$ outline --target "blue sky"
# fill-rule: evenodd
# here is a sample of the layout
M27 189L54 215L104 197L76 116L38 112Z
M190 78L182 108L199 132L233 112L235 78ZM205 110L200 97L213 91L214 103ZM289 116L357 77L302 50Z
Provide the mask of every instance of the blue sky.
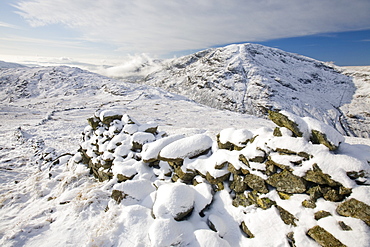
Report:
M58 59L94 63L116 63L130 55L145 53L153 57L164 58L188 54L194 51L236 43L253 42L300 54L324 61L332 61L338 65L370 65L370 0L294 0L265 0L261 1L251 0L172 0L124 0L1 0L0 5L0 60L24 61L26 56L28 60L49 60Z

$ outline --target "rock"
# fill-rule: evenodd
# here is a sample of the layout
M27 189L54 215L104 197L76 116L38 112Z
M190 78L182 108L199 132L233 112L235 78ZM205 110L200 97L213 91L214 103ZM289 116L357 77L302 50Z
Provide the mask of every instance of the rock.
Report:
M149 143L155 141L155 137L153 134L145 132L137 132L132 135L131 140L132 150L139 150L141 151L143 145L147 143Z
M347 247L343 244L330 233L323 228L319 226L316 226L312 228L307 232L307 235L314 239L317 243L324 247Z
M189 186L182 183L177 182L175 183L165 184L160 186L157 191L157 196L153 206L153 213L156 218L166 218L171 217L178 221L184 220L188 216L191 214L194 208L195 193L194 189Z
M356 199L352 198L342 203L337 207L336 212L341 215L344 216L348 217L352 217L360 219L365 222L369 227L370 225L370 206Z
M314 216L315 220L319 220L326 217L331 216L331 213L323 210L321 210L316 212L315 212Z
M323 185L327 185L333 187L337 186L341 186L341 184L331 179L331 176L327 174L324 174L317 164L313 164L312 166L312 170L308 170L304 176L303 177L305 180L316 183L317 184Z
M149 163L153 162L157 160L158 160L158 156L160 152L163 148L171 143L180 139L184 137L183 135L170 135L172 136L165 137L163 138L150 143L144 144L142 151L142 158L144 162Z
M94 130L96 130L99 125L100 121L101 120L95 117L92 117L87 119L88 123L92 128Z
M117 174L117 180L120 184L120 182L124 182L128 180L132 180L135 176L137 173L131 176L126 176L122 174Z
M179 178L184 181L189 182L191 182L196 175L197 175L196 171L186 168L186 170L185 172L183 171L181 166L174 166L174 171L178 177Z
M330 187L325 187L321 189L321 190L323 194L324 199L329 201L338 202L343 200L344 199L344 195L340 195L338 191L339 190L334 189Z
M351 227L346 224L342 221L339 221L338 223L342 230L345 231L350 231L353 229Z
M316 186L312 187L307 190L307 194L311 195L310 196L310 199L315 202L318 198L322 197L323 193L322 195L321 187L319 186Z
M268 113L268 117L277 125L281 127L285 127L293 132L295 136L300 137L301 137L304 135L298 126L298 124L291 120L286 116L281 113L274 111L269 110Z
M277 191L279 191L287 193L302 193L306 191L306 187L305 183L303 179L297 176L286 170L283 170L282 172L274 174L267 179L266 182L277 189Z
M294 236L294 232L290 232L286 235L289 245L289 246L294 247L296 247L295 242Z
M281 137L282 135L282 134L279 127L276 127L273 132L273 135L277 137Z
M241 193L248 189L247 185L244 181L244 177L237 175L234 174L233 176L233 180L230 184L230 189L234 190L235 192L240 193Z
M244 129L227 128L227 129L222 130L217 136L217 141L219 149L235 150L239 150L243 149L253 136L253 133L248 130Z
M266 184L264 179L256 175L252 174L247 174L246 176L245 174L244 182L252 189L258 192L263 193L268 193L269 191Z
M245 233L247 238L254 238L254 236L251 232L246 225L244 221L243 221L240 226L241 229L243 233Z
M99 117L101 121L104 125L105 124L109 126L109 125L112 121L118 119L116 120L121 120L123 115L115 111L109 110L104 110L100 112Z
M306 208L315 208L316 206L316 205L315 201L311 200L305 200L302 202L302 206Z
M339 145L337 146L336 146L329 141L326 136L327 135L316 130L312 130L311 133L311 140L313 144L322 144L329 148L329 150L334 151L338 149Z
M118 190L113 190L111 196L111 198L115 200L117 203L118 204L126 197L126 193L125 195L122 191Z
M229 172L219 177L213 177L207 170L206 177L207 181L211 183L212 184L216 185L225 181L229 179L230 175L230 173Z
M291 196L292 195L287 193L281 192L278 191L278 193L279 197L283 200L287 200L290 199Z
M260 198L257 191L253 191L249 193L248 192L248 197L249 201L254 203L257 207L259 207L263 209L267 209L276 204L276 202L266 197Z
M280 216L284 223L288 225L297 226L295 222L295 221L299 221L298 220L296 217L286 210L278 205L276 205L276 207L279 212Z
M246 207L251 205L254 204L250 199L248 199L244 193L236 193L236 195L232 202L232 205L235 207L241 206Z
M159 159L165 161L180 161L186 158L193 158L202 154L206 152L211 148L213 141L208 135L201 134L196 135L177 140L164 147L159 154Z

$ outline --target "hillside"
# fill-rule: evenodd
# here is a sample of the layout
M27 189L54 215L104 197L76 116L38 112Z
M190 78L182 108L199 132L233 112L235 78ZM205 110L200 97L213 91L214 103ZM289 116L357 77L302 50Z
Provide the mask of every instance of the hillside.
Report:
M355 84L353 77L341 73L340 69L313 59L256 44L240 44L206 50L190 55L165 62L164 68L152 73L146 77L143 83L161 87L172 92L186 96L200 103L220 109L224 109L253 115L266 117L268 109L288 110L300 116L309 116L324 122L334 127L344 135L369 137L369 131L362 131L370 121L368 113L369 105L368 100L363 104L358 117L364 120L364 124L350 120L348 116L354 108L358 108L359 104L353 104L353 99L357 88L362 86ZM368 84L363 86L369 88Z
M75 68L65 67L41 67L37 68L0 68L0 113L2 118L0 132L0 245L5 246L244 246L295 246L300 247L326 245L367 247L370 235L369 220L370 200L369 180L370 144L369 139L344 137L330 126L307 117L302 118L289 112L269 113L273 121L246 114L212 108L158 88L115 80Z

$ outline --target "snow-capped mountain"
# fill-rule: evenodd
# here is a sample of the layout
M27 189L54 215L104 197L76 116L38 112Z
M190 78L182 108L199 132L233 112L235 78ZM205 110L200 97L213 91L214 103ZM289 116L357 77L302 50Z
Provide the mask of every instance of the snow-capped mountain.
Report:
M308 117L301 117L284 111L273 121L243 113L212 108L159 88L115 80L76 68L64 67L0 68L0 201L0 246L189 246L193 247L220 246L295 246L300 247L325 245L330 246L367 247L369 242L370 178L370 139L344 137L331 127ZM354 95L366 94L367 86L363 85ZM323 140L329 142L330 146L320 144ZM355 116L363 114L361 109Z
M359 131L365 126L358 126L352 121L348 121L347 112L343 112L342 107L351 104L356 88L353 78L340 72L336 67L310 58L255 44L241 44L205 50L197 53L168 61L162 69L152 73L145 78L144 83L162 88L188 97L203 104L220 109L225 109L260 116L266 116L268 109L288 110L300 116L310 116L326 123L334 127L343 134L350 135L369 137L368 132ZM360 118L366 118L366 122L370 121L369 116L362 114ZM366 105L370 108L368 101Z

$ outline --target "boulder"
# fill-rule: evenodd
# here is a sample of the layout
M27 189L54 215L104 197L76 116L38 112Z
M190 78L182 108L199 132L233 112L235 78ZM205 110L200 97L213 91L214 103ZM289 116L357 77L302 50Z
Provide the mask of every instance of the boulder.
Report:
M202 154L210 150L213 142L209 136L201 134L196 135L177 140L164 147L159 154L159 159L165 161L174 161L176 162L184 160L186 158L193 158Z
M314 216L315 220L319 220L326 217L331 216L331 213L323 210L321 210L316 212L315 211Z
M245 234L247 238L254 238L254 236L250 230L248 228L244 221L243 221L240 226L240 228L244 234Z
M293 121L287 116L282 113L284 112L271 111L270 109L268 112L268 117L277 125L281 127L284 127L290 130L294 133L294 135L298 137L302 137L304 133L301 130L298 125L298 124Z
M285 192L286 193L302 193L306 191L306 186L305 181L301 178L297 176L286 170L283 170L282 172L274 174L267 179L266 182L277 189L277 191Z
M352 217L360 219L365 222L369 227L370 225L370 206L356 199L352 198L342 203L337 207L336 212L340 215L348 217Z
M123 115L118 112L110 110L104 110L100 112L99 117L100 121L104 124L109 126L109 125L112 121L118 119L116 120L121 120Z
M296 221L298 221L298 219L292 214L283 208L278 205L276 205L276 207L279 213L281 218L285 224L295 226L297 226L295 222Z
M264 179L256 175L252 174L246 174L245 177L244 182L252 189L258 192L263 193L268 193L269 191L266 184Z
M330 233L323 228L318 225L308 230L307 235L311 237L313 239L319 244L323 247L347 247L337 239Z
M330 175L326 174L324 174L317 164L313 164L312 166L312 170L308 170L304 176L302 177L307 181L313 182L320 185L327 185L333 187L342 185L340 183L333 180Z

